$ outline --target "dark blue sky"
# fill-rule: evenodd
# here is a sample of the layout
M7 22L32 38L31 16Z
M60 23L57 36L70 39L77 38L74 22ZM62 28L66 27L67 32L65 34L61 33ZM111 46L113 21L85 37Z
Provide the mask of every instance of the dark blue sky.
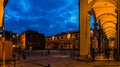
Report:
M78 5L78 1L80 0L9 0L5 8L5 29L9 31L14 31L12 32L17 33L19 34L29 29L32 30L39 31L37 32L45 34L45 36L49 36L54 35L58 33L65 32L71 30L77 30L79 29L78 16L79 16L78 11L79 10Z

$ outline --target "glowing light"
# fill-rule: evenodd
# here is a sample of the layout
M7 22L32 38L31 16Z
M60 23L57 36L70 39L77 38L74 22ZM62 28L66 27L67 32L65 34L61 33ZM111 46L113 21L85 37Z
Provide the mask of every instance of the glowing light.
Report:
M52 39L53 40L56 38L53 36Z
M67 35L68 40L71 36L71 34L69 32Z

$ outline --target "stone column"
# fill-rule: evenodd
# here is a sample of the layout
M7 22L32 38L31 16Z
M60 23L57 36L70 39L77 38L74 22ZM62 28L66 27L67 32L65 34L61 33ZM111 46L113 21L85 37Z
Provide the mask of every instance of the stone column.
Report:
M80 0L80 52L79 50L80 54L79 52L80 56L79 54L79 60L88 60L88 56L90 53L90 26L89 22L90 18L89 20L88 9L88 0Z
M118 0L117 5L118 3L117 8L118 15L117 18L117 52L118 56L117 56L119 59L120 61L120 0Z
M0 31L3 27L4 15L4 0L0 0Z

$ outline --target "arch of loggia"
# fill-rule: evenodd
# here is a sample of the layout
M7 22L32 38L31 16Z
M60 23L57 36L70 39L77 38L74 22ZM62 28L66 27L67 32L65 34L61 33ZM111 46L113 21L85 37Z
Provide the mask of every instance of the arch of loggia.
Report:
M119 57L120 57L119 48L120 48L119 45L119 35L120 37L119 33L120 19L119 20L120 16L120 8L119 6L120 0L79 0L79 12L80 24L79 22L80 26L80 47L79 56L79 60L88 60L88 56L90 53L90 16L93 15L94 15L95 19L94 17L95 22L93 23L97 23L99 22L101 28L105 34L107 38L108 39L112 37L116 38L115 39L115 43L118 51L117 50L118 56Z

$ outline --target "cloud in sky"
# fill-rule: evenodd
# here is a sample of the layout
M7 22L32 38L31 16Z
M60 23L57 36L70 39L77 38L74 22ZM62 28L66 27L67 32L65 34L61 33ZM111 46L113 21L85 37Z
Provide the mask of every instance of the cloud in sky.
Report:
M6 30L11 31L12 31L19 34L23 32L24 31L29 30L27 29L38 31L40 33L46 34L44 35L46 36L55 35L55 34L71 30L77 30L79 29L78 16L78 0L16 0L18 1L14 0L9 0L5 8L5 26Z

